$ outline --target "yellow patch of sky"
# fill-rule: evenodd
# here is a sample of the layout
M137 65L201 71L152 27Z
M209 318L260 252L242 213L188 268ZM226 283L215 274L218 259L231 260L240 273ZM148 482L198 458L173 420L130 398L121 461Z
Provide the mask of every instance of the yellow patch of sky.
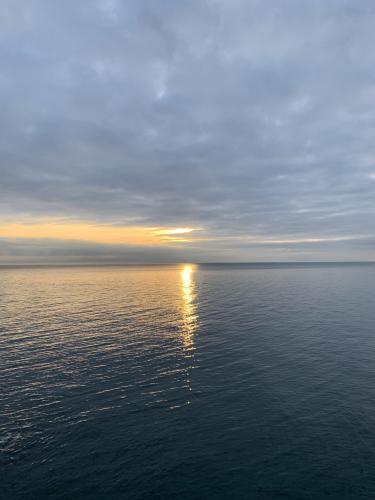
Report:
M257 245L270 245L291 244L331 242L350 240L354 238L353 236L311 237L289 238L267 237L243 235L195 237L192 233L203 229L199 227L153 227L131 226L120 226L82 222L69 222L58 220L45 221L16 223L6 222L0 222L0 238L52 239L70 241L68 240L87 241L104 244L120 244L153 246L194 242L227 241L241 240ZM362 238L358 234L355 238Z
M106 244L115 244L146 245L148 246L172 243L188 242L192 240L183 236L190 233L200 228L184 227L171 228L163 227L117 226L109 225L100 225L92 223L77 223L49 221L36 223L0 223L0 237L5 238L22 238L72 240L88 241Z

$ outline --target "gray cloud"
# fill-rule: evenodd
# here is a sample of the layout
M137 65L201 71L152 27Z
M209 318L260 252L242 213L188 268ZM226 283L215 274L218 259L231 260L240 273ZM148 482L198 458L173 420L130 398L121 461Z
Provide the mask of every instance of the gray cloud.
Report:
M347 240L344 253L341 248L342 240L330 240L318 242L306 242L298 240L293 242L283 241L256 242L243 239L231 240L228 249L228 241L207 242L203 245L195 244L188 247L154 247L135 245L118 245L68 240L7 238L0 238L0 265L25 264L42 264L46 263L63 264L127 263L132 264L152 262L153 263L180 263L193 261L198 263L217 262L244 262L248 261L259 262L290 261L303 262L311 260L312 252L315 261L350 261L354 252L361 250L362 260L369 260L373 259L374 238L368 238Z
M84 1L3 0L0 7L0 212L3 218L18 221L25 217L54 216L119 224L166 225L194 225L204 227L206 237L236 237L215 242L197 243L187 250L170 250L168 257L179 260L179 254L205 259L255 259L260 255L267 259L298 258L295 245L267 245L266 249L238 238L252 236L275 239L353 237L336 243L309 244L303 250L303 258L374 258L375 166L375 51L375 4L370 1L316 0L252 1L191 0Z

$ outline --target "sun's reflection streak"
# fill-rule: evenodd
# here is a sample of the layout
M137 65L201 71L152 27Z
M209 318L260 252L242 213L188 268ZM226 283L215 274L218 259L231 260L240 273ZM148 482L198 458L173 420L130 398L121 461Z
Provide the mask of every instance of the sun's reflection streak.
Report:
M180 270L182 303L181 308L181 318L182 332L181 337L184 353L184 357L189 360L189 365L187 368L187 382L189 391L192 391L190 376L190 370L194 367L195 333L198 327L198 321L196 299L196 293L194 275L197 266L191 265L186 265ZM188 405L191 401L187 401Z
M195 300L196 294L194 277L195 267L191 265L187 265L182 268L181 273L182 297L182 340L186 354L194 350L194 335L197 328L197 310Z

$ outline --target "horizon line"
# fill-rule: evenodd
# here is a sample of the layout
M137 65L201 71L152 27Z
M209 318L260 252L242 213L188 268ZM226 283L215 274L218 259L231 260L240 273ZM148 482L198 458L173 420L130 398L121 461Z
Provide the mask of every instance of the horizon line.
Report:
M345 265L343 264L358 265L375 264L375 260L338 260L336 261L249 261L227 262L223 261L197 262L190 261L172 262L146 262L112 263L108 262L100 263L96 262L90 263L11 263L0 263L0 269L8 268L51 268L88 267L135 267L148 266L152 267L163 266L181 266L185 265L208 266L265 266L280 265L284 266L291 265L297 266L308 265Z

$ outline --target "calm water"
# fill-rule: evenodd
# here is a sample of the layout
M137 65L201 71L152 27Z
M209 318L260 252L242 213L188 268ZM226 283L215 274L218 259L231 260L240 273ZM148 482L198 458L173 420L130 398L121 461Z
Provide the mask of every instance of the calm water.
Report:
M234 499L375 499L375 265L342 265L338 266L208 266L0 269L0 432L1 498L8 499Z

